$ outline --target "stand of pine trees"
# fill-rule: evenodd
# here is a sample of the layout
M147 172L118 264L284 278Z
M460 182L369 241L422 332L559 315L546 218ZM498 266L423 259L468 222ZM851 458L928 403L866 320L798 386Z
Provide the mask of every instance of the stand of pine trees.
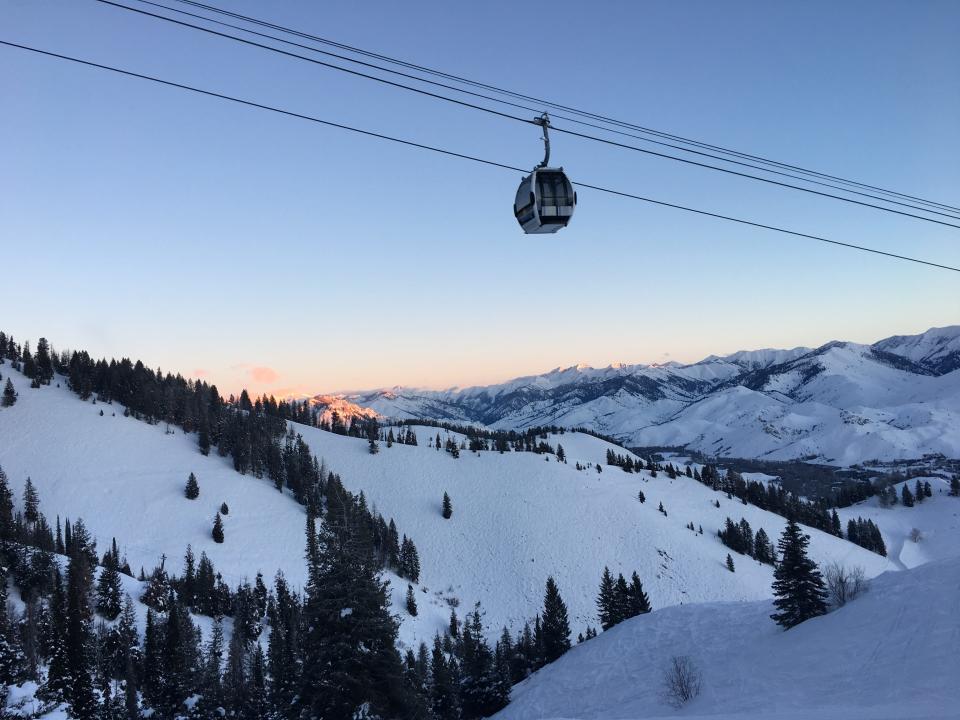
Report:
M601 579L597 602L598 612L601 628L606 630L627 619L642 614L649 613L652 609L637 572L633 572L629 586L623 575L619 573L615 581L607 567L605 567Z
M737 525L727 516L724 528L717 532L724 545L738 553L749 556L760 562L768 564L774 564L776 559L772 545L766 532L760 527L754 536L748 522L744 517Z
M865 520L859 517L856 520L850 519L847 526L847 539L851 542L883 556L887 555L886 546L881 534L879 527L869 519Z

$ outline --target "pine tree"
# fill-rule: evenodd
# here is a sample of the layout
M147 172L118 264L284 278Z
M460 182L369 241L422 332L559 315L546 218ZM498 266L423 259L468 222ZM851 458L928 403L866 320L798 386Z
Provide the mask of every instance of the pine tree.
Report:
M418 553L413 541L404 535L401 543L399 557L399 574L415 583L419 582L420 563Z
M506 705L509 689L504 693L494 656L483 635L482 614L478 603L465 620L458 649L458 655L460 659L460 700L464 718L488 717Z
M598 612L601 628L605 631L619 622L615 600L615 591L613 579L608 567L605 567L601 579L599 591L596 603L598 608Z
M756 560L762 563L773 564L773 553L770 541L764 529L759 527L754 540L754 556Z
M122 608L122 588L120 576L115 563L110 562L101 569L97 582L96 599L96 608L98 613L110 620L116 619L120 615Z
M726 557L726 567L730 572L734 572L735 568L732 556L728 553Z
M143 667L142 688L144 700L146 705L156 708L162 700L162 694L163 686L161 648L162 635L157 624L157 616L151 608L147 610L143 649Z
M0 567L0 688L20 682L24 677L24 673L26 669L26 660L18 636L8 614L7 574L4 568ZM0 690L0 695L4 694L4 690Z
M38 522L40 515L39 509L40 501L39 496L29 476L26 480L23 496L24 518L27 522L33 524Z
M556 454L557 461L560 462L566 463L566 455L564 450L562 446L558 443Z
M166 612L168 608L168 603L171 590L170 582L164 567L164 563L161 559L161 564L154 570L150 578L149 584L140 599L142 603L152 608L158 612Z
M195 475L192 471L188 478L185 488L185 497L192 500L199 497L200 491Z
M628 595L629 599L630 617L651 612L651 608L648 597L643 588L639 576L635 570L632 574Z
M67 694L72 716L80 720L95 720L98 706L93 683L91 615L89 596L91 582L87 556L82 545L77 545L68 565L67 593L66 634L65 642L69 689Z
M914 497L906 483L904 483L902 487L902 504L906 507L913 507L914 503Z
M46 338L41 337L39 340L35 357L36 369L36 378L39 383L49 385L54 375L53 364L51 356L49 343Z
M215 517L215 518L212 530L212 538L217 543L224 543L224 529L220 513L218 512Z
M630 614L631 602L628 584L622 573L618 573L614 586L614 613L617 623L621 622L631 616Z
M431 692L431 707L434 717L438 720L459 720L460 714L457 695L446 657L438 634L434 639L430 668L432 681Z
M49 645L46 652L50 659L45 680L39 694L43 698L55 703L68 702L71 682L67 651L66 635L67 631L67 602L59 565L55 565L52 581L49 616L50 620Z
M774 570L773 592L775 597L774 604L779 611L770 617L780 625L788 629L810 618L823 614L827 611L825 586L816 564L807 556L806 549L809 543L809 536L802 533L796 522L790 518L778 544L781 560Z
M408 584L406 596L406 609L411 616L417 616L418 610L416 601L412 585Z
M542 636L544 659L547 663L552 662L564 654L571 647L570 630L566 605L562 599L552 576L547 579L545 594L542 627Z
M444 492L443 496L442 505L442 517L449 520L452 515L452 505L451 500L447 492Z
M16 403L18 396L10 378L7 378L2 397L0 401L0 406L5 407L11 407Z
M229 513L229 508L226 502L223 502L220 507L220 514L224 516L228 515Z
M412 701L403 680L402 660L396 649L397 622L391 614L386 583L379 579L380 567L376 560L368 522L347 499L334 498L336 509L326 514L318 536L308 540L308 580L303 608L304 624L300 665L303 669L296 706L290 710L296 716L311 716L328 720L350 720L366 705L369 715L382 714L391 717L405 717Z
M262 647L259 643L255 643L249 658L249 664L247 672L249 687L247 701L242 714L243 720L259 720L269 716L268 710L269 706L267 698L265 657Z
M954 474L950 481L950 489L949 494L955 497L960 496L960 476Z

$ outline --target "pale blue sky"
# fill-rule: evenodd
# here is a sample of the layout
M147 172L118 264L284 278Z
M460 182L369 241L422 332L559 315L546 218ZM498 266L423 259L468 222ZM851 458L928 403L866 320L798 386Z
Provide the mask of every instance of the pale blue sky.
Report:
M960 322L960 276L584 191L571 227L553 236L523 236L512 217L511 204L519 176L0 47L0 266L0 326L20 337L49 336L58 347L84 347L99 355L130 355L189 375L200 369L225 389L318 391L400 384L440 386L496 381L561 365L694 359L744 348L819 344L832 338L865 341ZM955 2L653 3L264 2L219 0L223 6L359 46L615 117L954 204L960 204L960 4ZM537 163L542 149L535 129L134 15L88 0L0 0L0 38L197 85L523 167ZM960 266L960 232L565 137L556 136L553 159L580 180Z

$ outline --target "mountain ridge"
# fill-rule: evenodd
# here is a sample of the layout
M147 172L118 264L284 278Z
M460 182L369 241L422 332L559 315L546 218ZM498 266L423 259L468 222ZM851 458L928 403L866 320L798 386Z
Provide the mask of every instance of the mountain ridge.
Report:
M815 348L741 350L725 356L711 355L693 364L612 364L604 368L575 365L493 384L435 390L396 387L338 396L361 412L374 410L381 417L397 419L428 419L476 423L500 430L552 425L589 428L634 446L681 446L710 455L766 458L780 460L807 458L847 465L872 459L901 460L936 454L960 457L960 380L952 376L960 367L960 325L956 326L932 328L918 335L894 335L868 345L846 341L832 341ZM743 387L759 397L733 391ZM702 402L717 398L725 401L706 405ZM851 424L862 429L850 434Z

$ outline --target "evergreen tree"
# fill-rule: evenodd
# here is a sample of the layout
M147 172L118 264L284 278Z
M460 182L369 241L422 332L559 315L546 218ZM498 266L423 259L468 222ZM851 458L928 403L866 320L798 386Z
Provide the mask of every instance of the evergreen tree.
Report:
M630 617L651 612L651 608L647 594L644 591L638 574L634 571L632 574L628 595L629 599Z
M726 559L726 568L731 572L735 572L735 566L732 557L728 552Z
M452 505L451 500L447 492L444 492L443 496L442 505L442 515L444 519L449 519L452 515Z
M386 582L381 582L368 525L348 499L334 497L317 538L308 538L308 581L303 610L305 627L300 664L303 669L295 711L303 716L337 720L348 720L365 711L372 715L381 714L392 717L405 716L412 703L403 675L402 661L395 647L398 625L390 611Z
M615 591L614 582L608 567L605 567L601 578L600 587L596 604L597 604L600 623L602 629L606 630L615 625L622 619L617 617L617 606L615 600Z
M2 397L0 400L0 406L5 407L11 407L16 403L18 396L10 378L7 378Z
M142 688L145 704L156 709L162 701L162 696L164 680L161 654L162 648L162 636L157 623L157 616L151 608L147 610L143 649L143 671Z
M460 701L463 717L468 719L486 717L493 714L505 705L508 697L509 689L504 690L495 662L494 656L483 635L482 614L478 602L473 613L467 615L464 623L458 648L460 660Z
M96 600L96 608L98 613L110 620L116 619L120 615L122 608L122 588L120 576L115 564L112 562L104 565L101 570L97 581Z
M199 497L200 491L195 475L192 471L188 478L185 488L185 495L187 499L195 499Z
M249 658L249 664L247 674L249 686L247 701L241 716L244 720L260 720L268 716L268 710L269 706L267 698L266 677L266 667L264 653L262 647L259 643L255 643Z
M198 651L196 645L196 631L188 614L171 592L159 655L161 680L157 708L163 716L173 716L181 710L184 701L191 693L195 679L194 672Z
M439 636L435 636L431 658L430 668L432 681L431 692L431 707L434 717L438 720L459 720L460 712L457 694L451 675L450 668Z
M231 636L229 645L225 670L223 676L223 689L224 703L228 716L235 717L242 716L246 710L248 699L248 686L247 663L249 643L242 632L234 632Z
M566 463L566 455L564 450L562 446L558 443L556 454L557 461L560 462Z
M54 375L53 363L49 344L46 338L41 337L39 340L35 357L36 369L36 378L39 383L49 385Z
M5 694L5 687L19 682L25 678L26 658L20 643L20 639L8 614L7 574L4 568L0 567L0 689L0 698Z
M960 496L960 476L954 474L950 481L950 489L949 494L955 497Z
M416 601L412 585L408 584L406 596L406 609L411 616L417 616L418 610Z
M217 543L224 543L224 529L220 513L218 512L215 517L215 518L212 530L212 538Z
M71 707L71 714L79 720L95 720L98 707L93 680L93 640L91 630L91 612L89 600L91 581L88 558L82 546L77 545L68 565L66 629L66 655L69 686L67 697Z
M164 568L164 561L161 559L161 564L154 570L150 578L149 584L140 599L141 602L159 612L166 612L168 608L168 603L171 591L171 586L166 572Z
M902 504L906 507L913 507L914 503L914 497L906 483L904 483L902 487L902 491L901 495L902 499Z
M412 540L408 538L404 535L401 543L399 555L399 574L415 583L419 581L420 564L418 552Z
M71 675L67 650L67 601L60 572L59 565L55 565L50 600L50 619L49 646L46 653L50 658L46 678L40 693L41 697L55 703L69 702L71 686Z
M754 556L756 560L762 563L772 564L774 560L773 555L773 550L768 536L763 528L759 528L754 539Z
M40 517L40 513L39 509L40 501L39 496L29 476L26 480L23 496L24 518L27 522L32 524L37 523Z
M614 584L614 613L617 623L621 622L629 617L631 604L628 585L622 573L618 573L617 579Z
M228 515L229 513L229 508L226 502L223 502L220 507L220 514L224 516Z
M542 638L544 658L545 662L552 662L565 653L571 647L570 630L566 606L561 597L553 576L547 578L545 593L542 627Z
M790 518L778 544L781 560L774 570L773 592L775 597L774 604L779 611L770 617L786 629L790 628L810 618L827 613L826 599L827 593L820 573L815 563L807 556L806 549L809 543L809 536L802 533L797 523Z

